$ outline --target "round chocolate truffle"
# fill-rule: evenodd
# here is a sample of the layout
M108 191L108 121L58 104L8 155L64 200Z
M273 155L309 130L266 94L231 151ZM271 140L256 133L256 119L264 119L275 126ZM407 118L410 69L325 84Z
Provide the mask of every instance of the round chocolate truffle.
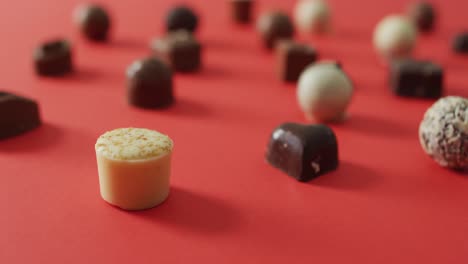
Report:
M294 27L288 15L284 14L283 12L277 11L270 11L260 16L257 22L257 28L264 42L266 47L270 49L274 48L277 41L283 39L291 39L294 34Z
M457 53L463 53L468 54L468 30L467 32L463 32L458 34L453 38L452 47L453 51Z
M85 5L78 7L75 13L75 19L80 28L83 35L89 39L95 41L104 41L108 39L109 31L111 26L111 22L110 17L107 11L101 6L92 4L93 5Z
M198 23L198 18L193 10L185 6L177 6L169 11L166 17L166 29L168 32L181 30L185 30L193 32L197 29Z
M299 79L297 89L297 99L300 107L303 111L307 119L319 122L341 121L345 116L345 112L351 100L353 92L353 86L350 79L336 63L328 62L320 62L312 65L305 69Z
M169 106L174 102L172 72L169 66L157 58L145 58L147 59L138 60L131 64L127 70L127 77L128 81L127 94L129 104L142 108L164 108Z
M413 22L419 30L423 32L432 30L433 28L436 17L435 11L432 5L428 2L420 1L422 2L417 2L410 5L407 12L408 16Z
M306 32L319 33L323 33L328 31L330 27L330 16L331 18L330 10L327 4L324 0L301 0L297 2L295 9L294 16L295 22L298 28L302 31Z
M37 74L45 76L60 76L68 73L72 71L73 67L72 62L72 53L70 45L68 41L61 39L55 40L44 43L35 49L33 56L35 69Z
M449 96L440 99L427 110L421 123L419 129L419 134L420 142L424 151L436 161L440 166L456 169L464 169L468 164L468 100L461 97Z
M417 36L417 31L413 23L404 16L396 15L390 15L381 20L377 25L374 32L373 40L375 48L381 56L387 60L409 57L411 54L415 45Z

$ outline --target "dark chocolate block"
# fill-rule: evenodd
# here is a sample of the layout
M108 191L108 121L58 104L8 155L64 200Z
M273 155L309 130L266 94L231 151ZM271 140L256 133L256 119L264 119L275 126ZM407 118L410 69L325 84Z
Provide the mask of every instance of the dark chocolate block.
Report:
M441 96L443 92L443 69L438 65L428 61L418 61L410 59L404 59L392 63L390 71L390 84L394 93L401 96L409 97L432 98L437 98Z
M50 76L60 76L68 73L72 71L72 57L70 45L67 40L55 40L43 44L35 49L33 57L36 71L39 75Z
M276 53L277 51L278 67L278 71L279 75L282 80L290 82L294 82L298 80L300 75L305 68L309 65L317 60L317 54L314 48L288 40L280 42L277 46Z
M169 32L181 30L186 30L191 32L195 31L198 25L198 18L194 11L188 7L184 6L177 6L169 11L166 18L166 30Z
M172 72L169 66L162 61L156 58L146 58L148 59L137 60L128 68L127 73L128 82L127 89L127 95L129 104L142 108L164 108L169 106L174 102Z
M103 7L96 5L89 5L81 7L77 16L78 23L80 27L81 33L89 39L95 41L103 41L107 40L109 31L111 26L111 21L110 17L107 12Z
M285 14L279 11L272 11L262 15L258 21L257 28L263 40L265 45L268 49L272 49L276 44L277 40L287 39L291 39L294 34L294 27L288 15Z
M305 182L317 177L325 173L336 169L339 163L338 156L338 146L335 134L332 129L324 125L304 125L292 123L284 123L275 129L272 134L268 146L266 154L266 160L273 166L281 170L299 181Z
M238 23L248 23L251 21L251 17L253 2L253 0L230 0L231 8L231 14L233 21L237 22Z
M433 29L436 17L435 11L432 5L427 2L422 1L411 4L409 8L407 13L409 18L410 18L420 31L424 32L429 31Z
M190 32L184 30L180 30L169 34L164 38L153 40L151 47L154 54L162 59L172 67L174 71L183 72L192 72L198 70L201 66L201 44L194 38Z
M0 139L3 139L15 136L34 129L39 126L41 123L38 104L33 100L6 92L0 92Z
M454 38L452 44L452 49L457 53L461 53L468 54L468 32L464 32L457 34Z

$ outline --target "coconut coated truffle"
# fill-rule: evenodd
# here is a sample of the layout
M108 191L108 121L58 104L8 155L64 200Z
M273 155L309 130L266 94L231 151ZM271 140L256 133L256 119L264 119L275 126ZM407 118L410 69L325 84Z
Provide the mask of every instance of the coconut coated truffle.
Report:
M417 34L416 28L412 22L404 16L396 15L390 15L381 20L376 26L373 37L373 43L378 53L384 58L388 60L399 58L410 57L416 42Z
M427 110L421 123L419 129L419 134L420 142L424 151L436 161L440 166L456 169L461 169L466 168L468 161L468 100L461 97L449 96L440 99Z
M329 30L330 18L330 10L327 4L324 0L301 0L296 3L294 14L294 19L297 26L300 30L306 32L319 33L323 33Z
M345 112L350 102L353 92L353 86L351 81L338 64L331 62L322 62L310 66L304 70L299 79L297 90L297 96L298 104L305 114L306 118L315 121L320 122L341 121L345 116Z

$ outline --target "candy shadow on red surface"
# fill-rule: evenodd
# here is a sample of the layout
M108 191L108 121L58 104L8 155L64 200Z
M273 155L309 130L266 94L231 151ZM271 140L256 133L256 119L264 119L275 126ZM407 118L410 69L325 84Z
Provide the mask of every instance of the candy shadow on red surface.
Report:
M67 80L79 82L92 82L104 76L100 72L98 71L100 70L83 67L78 67L78 68L73 71L73 72L66 76L65 77Z
M58 143L63 135L62 130L58 127L52 124L47 123L43 123L41 126L31 131L26 132L17 136L6 139L0 141L0 153L5 152L33 152L41 149L48 148Z
M316 186L322 187L326 187L338 189L361 190L369 189L379 184L380 179L376 172L372 170L361 165L357 164L347 161L341 161L339 166L337 170L321 176L309 182L309 184Z
M204 66L197 74L199 74L200 77L211 79L224 79L227 77L232 76L231 72L221 66L211 65L206 65L208 66Z
M195 117L205 117L211 114L212 114L212 110L210 108L203 104L194 100L182 97L178 97L174 105L163 110L162 111L162 113L173 115L177 115Z
M416 134L412 132L406 127L402 124L380 117L367 115L359 113L351 114L348 120L338 125L343 126L349 129L358 131L367 134L371 134L381 136L394 138L397 137L417 137L417 132Z
M143 211L130 212L136 216L153 222L158 225L164 225L172 227L176 229L182 229L205 234L209 234L227 232L235 228L236 224L239 220L240 216L233 207L221 199L216 198L178 187L171 187L170 195L166 201L156 208Z

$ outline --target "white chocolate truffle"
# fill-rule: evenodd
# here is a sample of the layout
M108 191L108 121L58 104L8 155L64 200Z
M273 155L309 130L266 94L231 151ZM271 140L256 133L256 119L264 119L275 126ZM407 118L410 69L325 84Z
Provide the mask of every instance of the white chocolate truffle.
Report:
M297 99L300 107L303 111L307 119L319 122L341 121L345 116L345 112L351 100L353 92L353 85L349 78L336 63L323 62L314 64L305 69L299 79L297 89Z
M101 196L106 201L125 210L139 210L151 208L163 202L167 197L169 193L169 184L171 157L173 142L169 137L156 131L140 128L120 128L105 133L98 138L95 147L97 159L99 178Z
M456 169L463 169L467 167L468 163L468 100L461 97L449 96L440 99L427 110L421 123L419 129L419 136L421 145L424 151L436 161L440 166Z
M331 13L329 8L327 4L324 0L299 0L296 5L294 11L294 16L295 22L297 26L300 30L304 32L319 33L323 33L329 31L330 27L330 21Z
M377 25L374 31L373 40L374 45L378 53L387 60L398 58L410 57L416 42L417 35L417 31L413 23L405 17L400 15L389 15L380 21Z

